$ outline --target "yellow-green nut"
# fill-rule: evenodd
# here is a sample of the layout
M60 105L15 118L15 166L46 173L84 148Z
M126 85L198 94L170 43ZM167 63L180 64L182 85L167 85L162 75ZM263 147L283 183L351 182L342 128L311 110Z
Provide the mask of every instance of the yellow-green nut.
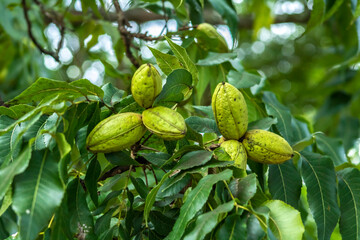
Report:
M111 116L98 123L88 136L86 141L87 149L92 152L97 152L106 153L120 151L130 147L140 140L145 133L146 129L142 122L142 115L135 113L128 112L126 113L122 113Z
M232 161L233 160L234 161L234 165L242 169L246 169L247 158L247 154L245 149L242 143L236 140L226 140L228 141L224 141L221 145L228 154L230 155Z
M213 26L207 23L202 23L198 25L197 30L198 30L196 36L198 43L207 50L209 50L215 52L228 52L228 47L225 40L217 31Z
M257 162L269 164L279 164L284 162L290 159L294 156L293 154L293 150L289 144L285 139L278 135L274 133L268 131L262 130L249 130L245 135L242 142L247 152L249 158Z
M140 66L134 74L132 79L131 86L131 90L134 100L141 106L145 108L151 107L155 99L160 93L162 89L162 80L159 73L153 65L148 63L149 64L144 64Z
M183 138L186 134L187 129L184 118L179 113L174 110L161 106L156 107L145 110L142 114L143 122L147 129L151 132L163 139L168 140L177 140Z
M241 138L245 133L247 129L248 123L248 112L246 103L244 98L241 92L236 88L230 84L224 82L218 84L213 94L212 99L212 107L217 125L221 133L225 139L230 140L237 140Z

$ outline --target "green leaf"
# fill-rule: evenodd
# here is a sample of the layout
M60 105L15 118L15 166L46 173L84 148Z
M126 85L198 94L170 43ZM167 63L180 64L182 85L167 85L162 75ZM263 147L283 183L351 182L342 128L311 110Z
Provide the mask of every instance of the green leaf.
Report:
M64 189L59 177L58 169L55 155L48 151L34 151L31 158L29 165L25 172L18 176L14 179L15 189L13 199L13 208L20 218L20 234L22 239L26 240L35 239L40 231L44 228L59 205L64 194Z
M293 143L293 132L291 125L292 117L290 112L289 109L284 106L278 102L275 95L271 92L264 92L263 99L266 109L267 113L271 116L276 117L278 122L277 122L276 126L282 136L291 144Z
M273 199L281 200L295 208L298 209L298 203L300 196L301 192L302 180L300 175L291 160L290 160L281 164L277 164L269 165L269 176L268 181L269 189Z
M217 11L226 21L231 33L233 39L236 39L236 37L238 30L238 16L231 2L225 1L209 0L210 4L214 7L212 8Z
M170 47L174 54L182 64L185 68L187 70L191 73L193 82L193 84L195 87L198 81L198 71L195 65L189 57L185 49L182 47L176 44L169 38L165 36L166 39Z
M197 63L197 65L202 66L207 66L218 65L223 63L234 59L237 57L237 53L235 52L225 53L221 53L209 52L209 54L204 59L200 59Z
M248 125L248 130L254 129L258 129L269 130L271 126L277 123L277 118L268 117L266 118L265 118L251 122Z
M206 115L206 117L211 119L215 119L214 116L212 109L212 107L210 106L193 106L194 109Z
M212 211L203 214L198 217L195 223L195 226L193 230L188 234L184 237L184 240L190 240L195 239L200 240L204 239L207 234L210 233L217 224L219 215L222 214L229 212L234 208L234 201L230 201L230 202L220 205L215 209Z
M206 202L211 191L213 185L218 182L224 180L228 180L232 175L232 170L227 169L217 174L211 174L206 176L201 179L197 185L188 195L185 202L180 210L180 214L170 234L166 238L167 240L178 239L182 236L188 223L203 206Z
M15 125L13 129L0 137L0 167L3 162L8 161L5 159L13 159L18 153L21 147L19 139L21 130L20 124L16 125ZM14 124L15 120L12 119L4 115L5 116L0 116L0 129L3 129L10 125Z
M336 184L336 177L333 163L330 158L322 155L304 151L301 152L302 166L302 175L306 185L308 194L307 193L309 206L317 226L318 238L323 240L330 239L331 234L337 223L340 213L337 203Z
M0 181L0 200L1 200L7 191L12 182L14 177L19 174L25 171L29 163L31 156L31 154L32 150L31 145L26 147L18 157L14 159L14 161L6 167L2 169L0 169L0 179L2 179L2 181Z
M187 145L179 149L174 155L173 153L172 157L167 160L161 167L162 167L174 161L174 159L181 157L184 154L188 152L199 150L203 150L203 148L199 146L195 145Z
M74 100L79 97L84 96L90 95L94 95L102 97L103 93L101 89L88 81L89 80L82 79L75 81L70 84L63 81L53 80L45 78L40 78L36 81L28 88L12 100L7 103L13 105L21 103L29 103L33 101L41 101L44 99L49 99L53 98L57 95L59 100Z
M328 155L331 159L336 167L342 164L347 162L347 160L344 148L340 139L336 139L325 136L326 135L320 132L318 132L314 134L315 140L317 147L324 155Z
M97 181L101 173L101 167L97 159L97 157L94 157L91 161L88 168L86 172L85 181L86 188L89 193L91 198L95 205L96 206L98 206L98 198Z
M271 200L262 204L270 209L269 218L269 225L272 232L275 235L276 239L283 240L291 239L296 240L301 240L304 232L304 227L301 219L300 212L299 212L290 206L279 200Z
M110 222L113 214L117 208L115 208L117 207L113 208L108 211L103 215L99 218L97 220L94 227L94 231L97 236L99 236L103 233L110 228Z
M149 191L148 187L147 187L141 178L134 178L134 177L130 175L131 181L135 188L137 192L141 197L141 198L146 199L147 195L148 195Z
M324 17L326 6L325 1L323 0L313 0L312 9L310 17L310 19L307 24L306 33L308 32L317 26L321 24L322 24Z
M148 220L151 209L155 202L155 198L159 189L164 182L173 172L174 171L170 171L164 175L161 180L149 193L146 198L145 202L144 213L144 217L146 225L147 227L148 225Z
M154 102L153 105L158 105L164 102L169 102L173 104L180 102L185 99L184 98L186 93L190 88L191 90L192 81L192 77L190 73L186 70L184 69L177 69L172 72L168 77L164 86L161 92Z
M239 179L234 179L230 182L229 186L230 190L234 197L239 199L242 205L246 205L249 200L255 195L257 189L256 182L256 174L252 173L243 178Z
M87 239L96 239L94 235L94 224L93 217L88 207L86 200L86 196L79 179L75 178L68 184L67 189L68 198L67 204L69 211L69 215L68 221L70 225L72 233L77 233L85 231L87 232Z
M182 170L191 168L197 166L203 165L212 159L212 152L204 150L197 150L199 151L194 151L184 154L173 169L178 169Z
M187 126L187 130L185 138L188 140L191 140L196 142L199 143L200 146L203 146L203 136L199 133L194 130L188 125L185 126Z
M116 152L105 154L105 158L111 163L118 166L128 166L132 165L139 166L139 163L133 159L131 158L129 154L124 152L125 151L119 151L121 152Z
M249 88L260 83L262 76L261 76L256 72L253 73L245 71L240 72L232 70L231 69L227 75L227 78L228 82L234 86L239 89L242 88Z
M102 91L103 89L104 95L103 100L105 104L106 104L109 106L113 106L121 101L121 100L125 93L125 91L121 90L120 90L115 87L110 83L108 83L101 87Z
M217 239L222 240L246 240L247 238L246 223L246 219L241 219L241 216L237 214L233 214L231 215L226 217L224 223L220 228L216 235Z
M178 57L176 57L172 55L163 53L160 51L154 48L152 48L148 46L148 47L151 51L156 59L157 63L158 64L160 69L164 72L164 74L168 75L177 69L182 69L183 67L177 58Z
M174 218L171 218L165 215L158 211L151 211L150 214L150 220L153 225L154 225L155 229L155 231L164 236L166 236L171 230L175 222Z
M20 118L22 116L35 108L36 107L24 104L21 104L17 105L9 107L0 106L0 115L5 115L11 118L16 119Z
M185 120L186 124L196 131L202 133L216 133L217 135L221 135L220 131L219 131L217 126L215 120L207 118L203 118L195 116L191 116Z
M165 153L161 152L157 152L155 153L138 153L142 156L148 161L154 165L157 166L162 166L171 156L172 155Z
M188 184L191 179L190 174L189 174L186 172L182 172L178 174L167 179L164 183L159 190L157 195L156 197L160 199L163 198L167 197L172 196L178 193Z
M339 187L340 209L341 213L340 220L340 231L343 239L360 239L360 170L353 168L349 168L342 170L337 173L339 181L338 183Z

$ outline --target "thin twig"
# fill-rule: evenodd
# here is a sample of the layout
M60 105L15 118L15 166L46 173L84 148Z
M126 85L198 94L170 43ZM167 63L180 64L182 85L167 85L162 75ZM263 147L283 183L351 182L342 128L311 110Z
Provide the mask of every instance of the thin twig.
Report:
M142 168L144 175L147 188L148 186L149 188L148 180L146 172L145 168L146 169L144 165Z
M149 147L141 145L139 150L151 150L157 152L161 152L159 150Z
M144 138L144 141L140 144L143 145L150 139L150 138L153 134L154 133L150 133L147 137L145 140Z
M126 55L133 65L137 68L141 65L139 63L137 60L134 56L131 51L132 35L128 33L130 32L124 27L126 26L130 26L129 22L127 20L124 16L124 14L122 10L118 1L119 0L113 0L113 3L116 10L117 16L118 29L120 33L120 34L123 38L125 44L126 54Z
M44 49L36 39L32 32L32 26L28 13L28 8L26 5L26 0L22 0L22 4L24 15L26 21L28 34L30 38L37 48L44 54L52 56L57 62L60 62L59 56L59 52L62 46L64 39L65 27L63 23L63 19L59 20L51 15L50 13L46 11L44 7L38 0L34 0L34 2L38 5L39 5L40 9L45 16L49 18L53 22L60 27L60 33L61 37L57 48L55 52Z

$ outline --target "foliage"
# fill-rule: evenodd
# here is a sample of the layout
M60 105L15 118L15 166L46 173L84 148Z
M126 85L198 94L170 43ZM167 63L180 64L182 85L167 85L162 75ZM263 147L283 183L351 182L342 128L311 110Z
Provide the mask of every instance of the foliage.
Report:
M0 93L5 100L0 109L0 239L228 239L360 239L360 167L357 159L346 155L354 146L359 134L359 113L356 109L359 98L358 74L353 69L358 61L359 46L358 31L359 4L355 1L313 2L312 10L306 9L292 23L295 29L304 29L286 37L279 36L266 43L266 50L257 53L267 30L285 19L275 15L270 1L243 1L239 3L212 0L162 1L132 1L127 11L116 1L71 1L68 5L61 1L33 1L4 0L0 2L0 48L6 58L0 59ZM86 138L97 123L115 113L130 112L142 113L144 109L136 103L130 92L130 80L139 65L148 62L154 64L162 72L163 90L154 102L154 106L174 107L185 119L188 131L183 140L165 141L148 132L134 147L119 152L93 154L86 149ZM265 165L248 159L246 173L235 167L218 143L221 137L210 105L212 93L218 82L228 81L241 91L248 107L249 129L266 129L278 134L287 140L296 152L294 159L281 164ZM196 39L196 24L215 19L206 19L208 15L214 16L215 12L228 29L231 51L223 53L213 52ZM152 36L140 31L147 23L139 23L140 32L129 31L128 20L139 21L130 11L150 10L141 12L154 18L166 16L166 24L176 20L176 32L169 31L167 25L159 36ZM90 68L102 70L103 81L98 81L85 73ZM60 32L57 44L52 43L48 31L55 27ZM72 59L65 61L60 49L71 49ZM100 40L107 37L112 40L110 50L102 46ZM256 14L250 25L241 19L249 13ZM80 77L74 69L82 71L90 80ZM56 68L49 70L47 61L54 61ZM330 29L338 29L338 34L329 33ZM27 31L30 22L32 37ZM284 90L290 81L291 89Z

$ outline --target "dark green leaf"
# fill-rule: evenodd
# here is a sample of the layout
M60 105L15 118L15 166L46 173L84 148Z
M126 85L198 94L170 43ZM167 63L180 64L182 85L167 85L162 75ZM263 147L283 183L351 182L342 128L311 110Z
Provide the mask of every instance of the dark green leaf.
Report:
M69 209L69 213L70 215L68 221L71 227L71 232L76 234L83 233L85 230L87 233L87 238L91 239L95 239L94 232L94 223L93 218L87 204L86 200L86 196L79 179L76 178L70 182L67 187L68 200L67 205Z
M206 115L206 117L210 118L211 119L215 119L213 114L212 107L210 106L193 106L194 109L197 110Z
M203 148L199 146L195 145L188 145L179 149L176 153L172 155L172 157L167 160L161 167L162 167L173 162L174 160L175 159L180 157L184 154L188 152L199 150L203 150Z
M190 73L186 70L184 69L177 69L170 73L162 90L158 97L155 100L153 105L158 105L165 102L176 103L181 102L184 98L185 93L191 88L192 82L192 77Z
M319 154L303 151L302 153L302 175L306 185L309 205L317 226L318 234L318 239L329 239L338 221L340 213L337 203L336 184L336 177L333 163L330 158Z
M170 171L164 175L161 180L149 193L146 198L144 212L144 217L147 227L148 223L149 214L151 210L151 209L155 202L155 198L159 189L164 182L164 181L174 172Z
M241 179L234 179L230 182L229 187L234 197L239 199L242 205L246 205L249 200L255 195L257 187L256 186L256 174L253 173Z
M354 129L360 129L360 122L358 118L354 117L341 117L339 126L338 127L338 136L340 136L343 141L344 147L346 152L353 147L355 142L359 137L359 131L354 131Z
M85 183L87 190L89 193L91 198L95 205L96 206L98 206L98 198L97 181L101 173L101 167L96 157L94 157L91 161L89 165L88 169L86 173L85 179Z
M191 168L197 166L203 165L212 159L212 152L204 150L197 150L199 151L194 151L184 154L173 169L178 169L182 170Z
M207 234L213 230L213 229L217 224L219 215L222 214L229 212L234 208L234 203L235 202L231 201L230 202L222 204L212 211L203 214L198 217L195 223L195 228L188 234L184 237L184 240L188 240L195 239L200 240L204 239Z
M225 220L224 224L222 225L217 233L217 239L222 240L246 240L247 235L246 222L244 219L241 219L241 216L236 214L232 214L232 215L226 217Z
M325 134L319 132L314 134L317 147L322 153L330 157L336 167L337 166L347 162L347 158L346 157L344 148L340 139L336 139L325 136Z
M149 191L148 187L147 187L141 178L134 178L134 177L130 175L131 181L133 184L137 192L141 197L141 198L146 199L147 195L148 195Z
M148 46L148 47L151 51L156 59L157 63L162 71L164 72L164 74L168 75L174 71L174 70L183 68L183 67L177 58L178 57L176 57L172 55L163 53L160 51L154 48L152 48Z
M161 152L158 152L154 153L140 153L141 157L142 156L148 161L153 164L157 166L162 166L166 161L167 160L171 157L171 155L166 153Z
M13 198L13 208L20 217L20 234L24 240L35 239L40 231L44 228L57 208L60 204L64 193L64 189L59 177L56 159L56 155L54 155L48 151L34 151L31 158L29 165L25 172L18 176L14 179L15 185L15 190Z
M300 197L302 182L301 176L295 167L291 160L290 160L280 164L273 164L269 166L269 176L268 183L270 192L274 199L281 200L297 209L298 209L298 202Z
M203 146L203 136L199 133L194 130L188 125L187 126L187 130L185 138L189 140L195 141L195 142L199 143L200 146Z
M198 184L188 195L185 202L180 210L180 214L170 234L165 238L168 240L179 239L184 233L186 227L188 223L203 206L206 202L211 191L213 185L218 182L224 180L228 180L232 175L232 170L227 169L217 174L211 174L204 177L200 180Z
M118 166L128 166L133 165L138 166L139 164L138 162L131 158L129 153L122 151L118 152L116 152L105 154L105 158L111 163Z
M16 119L20 118L21 117L25 114L34 109L36 107L24 104L20 104L18 105L13 106L9 107L6 107L0 106L0 115L5 115L11 118Z
M343 239L360 239L360 170L352 168L348 168L338 172L339 186L340 210L341 210L340 225L340 231Z
M186 124L187 124L193 129L198 132L203 133L216 133L217 135L221 135L216 124L215 120L207 118L203 118L195 116L191 116L185 120Z
M13 159L18 153L20 149L20 137L21 129L20 125L15 125L13 129L0 137L0 167L3 162L7 162L9 159ZM6 128L7 126L11 125L16 121L4 115L0 117L0 129Z
M160 188L156 197L160 199L166 197L174 196L176 194L180 191L189 183L191 179L190 175L185 172L177 174L177 175L167 179L164 183Z
M228 25L233 39L236 39L236 37L238 30L238 17L234 7L233 6L231 2L225 1L210 0L209 2L210 2L214 9L215 10L225 19L226 19L227 25Z
M99 236L103 233L110 228L110 223L112 216L116 209L117 208L112 208L99 218L97 220L94 227L94 231L97 236Z
M326 7L325 2L324 0L314 0L312 3L312 9L310 19L307 24L306 32L308 32L314 28L322 23L323 21Z
M164 236L166 236L171 230L175 222L175 220L165 215L160 212L156 211L151 211L150 214L150 220L153 225L154 225L155 229L156 232Z

